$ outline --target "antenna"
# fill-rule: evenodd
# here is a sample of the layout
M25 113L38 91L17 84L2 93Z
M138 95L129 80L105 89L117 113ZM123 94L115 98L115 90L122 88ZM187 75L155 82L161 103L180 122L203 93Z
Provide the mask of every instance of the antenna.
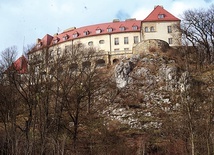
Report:
M24 47L25 41L25 37L24 35L23 42L23 51L22 51L24 54Z

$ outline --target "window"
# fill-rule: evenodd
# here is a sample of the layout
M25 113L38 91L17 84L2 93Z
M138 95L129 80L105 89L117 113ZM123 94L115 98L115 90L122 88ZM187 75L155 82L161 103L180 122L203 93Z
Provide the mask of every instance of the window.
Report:
M165 15L163 14L158 14L158 19L161 19L165 17Z
M171 26L167 26L168 33L172 33L172 27Z
M73 34L73 38L77 38L78 37L78 33L77 32Z
M83 47L83 44L82 43L78 43L77 46L79 48Z
M111 28L107 28L107 32L112 32L114 30Z
M67 35L63 36L63 41L65 41L70 37L66 34Z
M145 32L148 32L148 27L145 27Z
M42 46L42 42L40 42L37 44L37 48L43 47Z
M54 51L52 49L49 54L50 58L50 59L54 58Z
M134 25L133 27L132 25L132 30L137 30L138 28L138 26Z
M101 33L101 29L96 29L96 34L97 34Z
M85 31L83 32L84 36L85 36L89 35L89 31Z
M116 52L119 51L119 48L117 48L113 50Z
M124 51L128 51L130 49L128 48L124 48Z
M139 40L138 36L134 36L134 44L136 44L140 41Z
M61 48L57 48L57 55L61 55Z
M53 41L53 44L57 44L59 40L59 38L55 38Z
M124 44L129 44L129 42L128 37L124 37Z
M168 43L170 44L174 43L173 42L172 38L168 38Z
M100 44L104 44L104 40L100 40L99 43Z
M125 31L125 27L123 26L122 25L119 29L121 30L119 31Z
M88 43L89 46L93 46L93 41L91 41L89 42Z
M153 26L150 27L150 32L154 32L155 31Z
M70 53L68 52L71 51L72 47L70 46L65 46L65 54L66 54Z
M119 45L119 38L114 38L114 43L115 45Z

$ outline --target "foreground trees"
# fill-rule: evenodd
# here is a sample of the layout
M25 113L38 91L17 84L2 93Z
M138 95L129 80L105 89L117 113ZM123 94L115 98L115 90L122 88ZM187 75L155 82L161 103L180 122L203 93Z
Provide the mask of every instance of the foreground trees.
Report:
M4 55L1 67L2 67L0 86L1 86L0 99L1 109L0 107L1 130L2 135L1 148L1 154L63 154L71 152L76 154L83 149L79 148L91 149L85 146L80 142L90 135L86 131L90 125L91 130L94 123L102 127L103 129L103 123L99 123L101 119L97 119L98 111L106 105L100 103L102 103L101 97L109 83L104 73L97 62L96 50L92 48L85 48L82 46L74 45L71 49L67 49L67 51L61 51L61 54L53 56L50 54L48 49L43 49L41 57L35 57L36 61L31 64L27 74L20 74L18 70L13 66L14 58L12 54L16 54L11 49L7 50L7 53L3 53ZM91 139L96 139L92 133ZM8 70L4 71L6 67Z

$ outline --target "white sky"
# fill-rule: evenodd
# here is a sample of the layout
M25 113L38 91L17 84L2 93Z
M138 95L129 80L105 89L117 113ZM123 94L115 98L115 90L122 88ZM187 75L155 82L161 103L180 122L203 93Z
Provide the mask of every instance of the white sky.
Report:
M152 11L155 5L161 5L167 10L174 15L179 18L183 11L187 9L200 8L206 8L214 4L214 0L0 0L0 37L1 35L0 44L0 52L6 48L14 45L18 47L19 55L21 55L23 51L23 47L31 44L35 44L37 38L42 38L47 34L53 35L58 32L62 32L63 30L74 26L78 27L95 24L109 22L116 18L123 20L127 18L136 18L142 20Z

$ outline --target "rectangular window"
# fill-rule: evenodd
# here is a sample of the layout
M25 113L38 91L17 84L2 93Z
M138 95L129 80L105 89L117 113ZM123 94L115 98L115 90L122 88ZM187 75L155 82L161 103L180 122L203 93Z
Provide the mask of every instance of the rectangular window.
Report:
M101 29L96 29L96 34L97 34L101 33Z
M89 31L84 31L83 35L84 33L84 37L85 36L89 35Z
M114 43L115 45L119 45L119 38L114 38Z
M129 42L128 37L124 37L124 44L129 44Z
M114 30L111 28L107 28L107 32L112 32Z
M137 30L138 28L138 26L132 26L132 30Z
M124 51L128 51L130 49L128 48L124 48Z
M123 26L119 28L121 32L122 31L125 31L125 27Z
M74 33L73 36L73 38L77 38L78 37L78 33Z
M172 27L171 26L167 26L168 33L172 33Z
M162 19L166 16L163 14L158 14L158 18L160 19Z
M136 44L140 41L139 40L138 36L134 36L134 44Z
M173 44L173 42L172 38L168 38L168 42L169 44Z
M57 48L57 55L61 55L61 48Z
M70 46L65 46L65 54L67 54L71 51L72 47Z
M119 48L117 48L113 50L116 52L119 51Z

